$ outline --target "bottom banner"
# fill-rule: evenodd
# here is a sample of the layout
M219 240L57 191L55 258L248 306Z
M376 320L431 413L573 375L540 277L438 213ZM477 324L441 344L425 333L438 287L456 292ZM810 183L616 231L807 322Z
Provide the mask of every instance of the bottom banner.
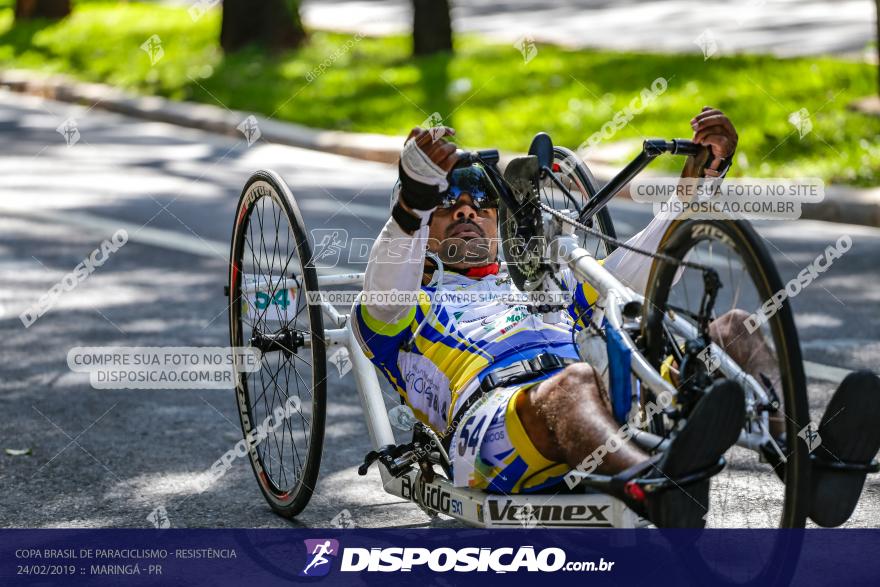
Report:
M717 530L695 531L669 530L473 530L417 529L381 530L300 529L278 530L103 529L99 530L0 530L0 585L262 585L318 584L325 585L394 585L399 584L486 585L485 581L505 581L513 585L547 577L555 585L680 585L769 584L780 585L875 584L880 576L880 530Z

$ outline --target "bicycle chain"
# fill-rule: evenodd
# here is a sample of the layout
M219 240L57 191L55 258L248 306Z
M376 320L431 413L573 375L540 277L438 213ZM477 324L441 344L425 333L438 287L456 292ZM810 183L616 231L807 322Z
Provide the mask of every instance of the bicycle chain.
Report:
M542 202L537 202L541 209L562 221L582 230L606 242L613 244L618 247L655 259L670 263L676 266L689 268L704 271L711 271L712 269L706 265L678 259L662 253L652 252L630 245L623 241L606 235L600 231L586 225L576 220L571 219L559 211Z

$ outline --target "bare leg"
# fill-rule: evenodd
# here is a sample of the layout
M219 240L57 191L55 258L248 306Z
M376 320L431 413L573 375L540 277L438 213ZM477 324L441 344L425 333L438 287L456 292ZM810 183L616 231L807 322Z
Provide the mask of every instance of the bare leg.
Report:
M517 412L528 435L537 448L548 460L565 463L576 469L598 446L605 444L621 428L613 418L607 396L601 389L593 368L584 362L569 367L519 396ZM762 374L771 381L778 394L781 390L779 370L769 346L760 331L749 333L745 327L746 311L733 310L717 318L710 326L710 337L741 367L760 382ZM646 459L648 455L628 440L617 452L608 454L598 469L602 474L614 474ZM780 414L770 418L771 435L777 436L784 431L784 416Z
M594 371L586 362L570 366L526 392L520 394L516 409L526 432L540 453L550 461L563 462L576 469L597 447L605 444L621 427L612 417L608 400L601 391ZM614 474L647 459L648 455L630 441L625 441L617 451L606 456L598 469L599 473Z
M734 309L719 317L710 324L710 336L713 342L718 345L745 371L759 382L763 383L762 375L769 379L782 404L782 399L781 378L776 360L760 329L749 333L744 324L749 314L743 310ZM785 429L784 405L780 405L778 414L770 416L770 433L774 436L779 436Z
M647 460L648 456L631 441L620 438L620 427L612 417L607 398L600 388L594 370L584 362L570 366L517 398L517 414L534 445L548 460L565 463L576 470L601 446L610 447L612 438L616 437L616 451L609 450L599 462L589 459L600 473L612 476ZM718 381L696 407L684 428L679 431L660 460L653 465L657 472L673 480L687 474L702 471L716 462L738 437L744 414L744 399L741 387L732 381ZM684 488L677 486L646 495L630 490L628 485L616 496L660 527L703 527L709 503L709 480L704 480Z

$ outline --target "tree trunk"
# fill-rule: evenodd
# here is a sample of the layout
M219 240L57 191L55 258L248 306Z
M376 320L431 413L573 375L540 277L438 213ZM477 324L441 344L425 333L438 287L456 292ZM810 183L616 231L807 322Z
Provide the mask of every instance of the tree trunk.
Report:
M299 47L304 41L306 36L299 15L299 0L224 0L223 7L220 40L222 48L227 52L233 52L251 44L261 45L273 51Z
M452 39L452 30L449 0L413 0L414 17L413 32L413 51L415 55L427 55L440 52L451 52L453 48Z
M15 20L23 19L38 18L60 19L68 15L71 11L70 0L16 0L14 15Z
M880 0L875 0L876 8L876 23L877 29L876 44L876 48L878 60L878 75L877 79L878 87L878 96L880 96Z

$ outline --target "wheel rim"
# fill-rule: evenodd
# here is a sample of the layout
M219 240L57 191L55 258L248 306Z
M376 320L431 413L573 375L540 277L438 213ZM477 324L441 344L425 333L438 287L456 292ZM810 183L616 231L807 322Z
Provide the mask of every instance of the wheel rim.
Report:
M712 507L707 518L708 525L718 527L776 527L783 518L784 487L775 476L772 465L762 463L755 450L734 446L726 456L728 466L713 479L711 496ZM729 312L752 312L764 303L761 294L748 277L748 271L734 250L721 243L707 239L699 242L692 248L688 258L696 263L707 264L717 269L729 286L719 291L713 318L730 316ZM771 328L766 324L759 327L753 336L763 342L763 347L755 345L743 354L741 333L726 335L715 342L731 356L746 356L747 365L770 379L770 385L778 394L782 393L782 372L788 367L781 364ZM702 277L701 272L685 269L677 287L670 292L669 305L694 309L699 305ZM769 354L768 367L759 369L756 365L759 355Z

